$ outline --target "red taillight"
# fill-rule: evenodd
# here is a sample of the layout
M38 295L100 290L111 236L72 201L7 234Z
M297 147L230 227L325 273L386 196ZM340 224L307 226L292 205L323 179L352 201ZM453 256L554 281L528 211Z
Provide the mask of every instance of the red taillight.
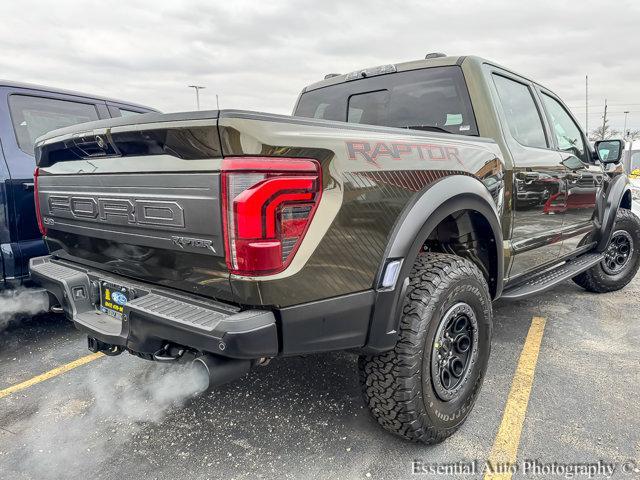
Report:
M39 195L38 185L39 173L39 168L36 168L34 172L34 193L35 209L37 220L38 225L40 232L43 236L47 236L47 230L44 226L43 222L40 208Z
M222 169L222 208L224 232L226 243L226 262L231 272L244 275L263 275L277 273L285 269L293 258L310 224L321 195L321 167L315 160L291 158L249 157L230 157L223 160Z

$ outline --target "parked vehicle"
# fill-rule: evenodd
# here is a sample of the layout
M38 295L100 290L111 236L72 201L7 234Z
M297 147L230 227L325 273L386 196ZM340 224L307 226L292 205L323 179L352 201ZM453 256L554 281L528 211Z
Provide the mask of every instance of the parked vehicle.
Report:
M17 286L28 278L28 262L31 257L44 255L48 252L38 229L34 205L33 189L34 185L33 173L35 168L34 149L34 140L47 131L79 123L156 111L147 107L69 91L21 83L0 80L0 199L3 215L0 221L1 288Z
M634 200L640 200L640 176L635 176L637 177L631 177L630 180L630 184L632 196L633 201Z
M192 354L213 386L237 378L272 357L345 349L357 351L364 395L373 415L384 428L410 440L434 444L452 434L470 413L486 372L492 333L492 300L523 298L570 278L590 292L606 292L622 288L634 277L639 267L640 223L632 213L628 178L620 167L621 140L598 142L594 153L569 110L553 92L492 62L475 57L440 57L364 70L325 79L304 89L292 117L233 110L142 116L96 122L50 132L37 140L37 194L40 225L52 254L31 261L32 276L58 299L68 317L89 336L89 349L113 355L126 351L145 358L168 362Z
M623 155L622 164L624 165L625 169L629 174L633 174L634 170L640 172L640 150L633 149L633 143L631 143L628 150L624 150Z

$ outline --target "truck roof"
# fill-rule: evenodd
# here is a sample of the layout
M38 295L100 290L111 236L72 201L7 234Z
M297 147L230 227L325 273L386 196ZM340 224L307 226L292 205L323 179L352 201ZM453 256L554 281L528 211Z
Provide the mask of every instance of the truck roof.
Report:
M497 63L481 57L475 56L438 56L436 57L416 60L392 64L388 64L394 66L396 72L406 71L432 67L458 65L462 65L463 62L473 62L479 66L486 63L499 67L504 70L515 74L539 85L538 83L524 75L518 73ZM345 82L348 76L369 69L367 68L362 68L349 73L332 76L307 86L303 89L303 93L309 91ZM378 66L371 68L377 68Z
M93 94L88 94L76 91L46 86L24 82L20 82L8 80L0 79L0 87L9 87L27 89L53 93L57 93L76 96L94 100L98 100L108 102L132 106L154 111L158 111L154 108L148 107L148 106L136 103Z

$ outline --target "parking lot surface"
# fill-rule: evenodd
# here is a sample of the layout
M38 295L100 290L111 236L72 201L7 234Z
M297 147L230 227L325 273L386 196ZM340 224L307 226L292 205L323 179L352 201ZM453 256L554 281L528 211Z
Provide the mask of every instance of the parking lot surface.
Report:
M194 398L187 398L194 386L189 372L181 367L144 361L127 354L116 357L93 357L46 378L36 376L88 356L85 337L60 316L42 315L13 322L0 333L0 470L2 478L26 479L55 478L76 479L165 478L411 478L415 461L433 465L491 459L501 430L520 463L525 460L562 464L608 462L619 466L612 478L636 478L619 470L624 461L640 462L640 431L638 427L640 383L639 277L620 292L602 295L589 294L569 281L533 299L496 303L493 347L487 377L473 413L457 434L433 448L401 441L380 429L364 407L360 397L355 356L345 353L278 359L251 372L245 379ZM510 393L534 316L544 321L528 401ZM522 433L510 426L500 429L506 405L522 407ZM483 471L454 475L448 478L483 478ZM520 469L511 478L531 478ZM540 474L537 478L566 478Z

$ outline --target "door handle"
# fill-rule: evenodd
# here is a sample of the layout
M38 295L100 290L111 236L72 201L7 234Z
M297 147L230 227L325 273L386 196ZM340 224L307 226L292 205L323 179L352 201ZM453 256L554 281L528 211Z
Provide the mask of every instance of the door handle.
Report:
M25 190L29 190L34 189L34 182L25 182L21 184Z
M577 184L582 177L582 175L580 174L570 174L572 173L566 175L566 176L568 183L573 184Z
M519 172L516 174L516 178L523 181L528 184L532 183L534 181L539 179L540 177L538 173L534 172Z

